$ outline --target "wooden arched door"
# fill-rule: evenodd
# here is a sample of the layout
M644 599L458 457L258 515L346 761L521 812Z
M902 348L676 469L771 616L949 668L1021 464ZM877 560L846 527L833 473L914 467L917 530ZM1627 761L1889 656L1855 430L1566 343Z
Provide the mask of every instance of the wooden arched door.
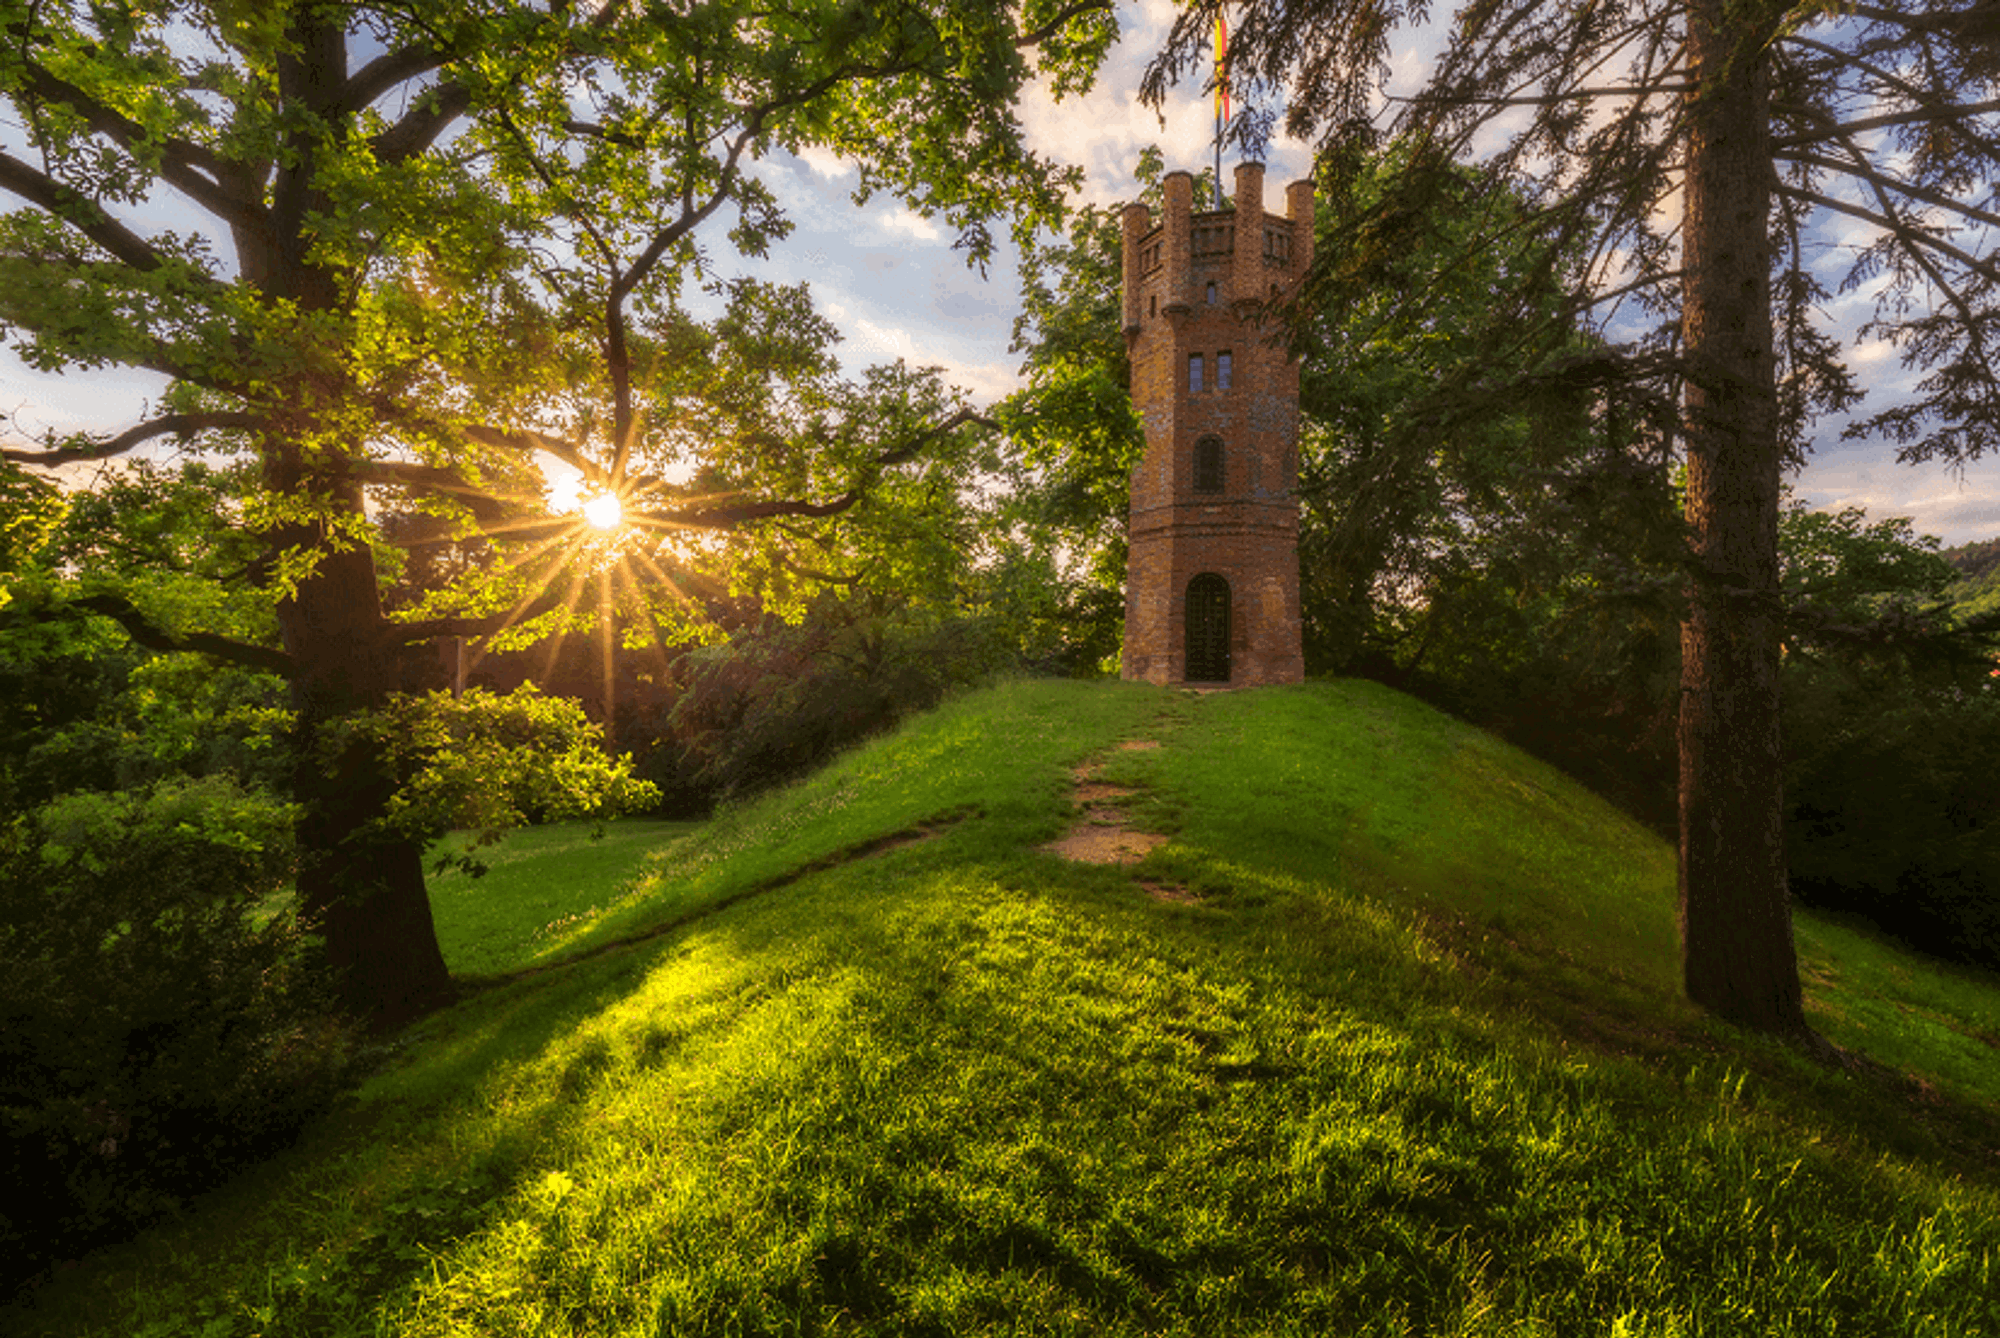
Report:
M1187 681L1225 682L1230 678L1230 587L1223 577L1212 572L1197 575L1190 582L1186 592L1184 632L1185 636L1184 676Z

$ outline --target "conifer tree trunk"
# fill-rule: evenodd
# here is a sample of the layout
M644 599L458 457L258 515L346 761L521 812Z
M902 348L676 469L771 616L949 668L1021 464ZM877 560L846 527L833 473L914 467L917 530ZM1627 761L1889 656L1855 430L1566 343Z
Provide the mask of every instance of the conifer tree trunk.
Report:
M1683 675L1679 727L1680 785L1679 905L1685 991L1694 1003L1736 1024L1777 1033L1807 1033L1790 921L1781 788L1777 531L1781 468L1771 310L1769 219L1773 187L1765 45L1779 12L1761 0L1690 0L1688 43L1690 93L1685 183L1683 347L1688 369L1684 424L1688 467L1686 508L1692 536L1689 605L1682 628Z

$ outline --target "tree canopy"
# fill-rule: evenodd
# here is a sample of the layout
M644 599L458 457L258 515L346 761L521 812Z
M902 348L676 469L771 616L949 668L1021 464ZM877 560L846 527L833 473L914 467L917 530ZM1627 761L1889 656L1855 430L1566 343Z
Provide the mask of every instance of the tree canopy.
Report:
M861 194L886 190L956 229L974 262L990 254L996 225L1029 227L1057 216L1065 173L1026 148L1011 103L1029 77L1085 88L1116 29L1109 0L1035 0L974 8L941 3L570 3L284 4L0 3L0 89L19 128L0 158L0 325L31 365L48 370L141 366L171 378L160 413L110 436L73 435L3 452L13 467L111 459L164 439L247 453L258 477L238 517L264 554L249 573L275 595L277 646L215 636L202 649L283 667L298 721L301 889L355 1010L387 1022L429 1006L445 988L413 840L381 834L395 780L379 742L349 731L337 751L318 746L333 721L380 704L405 681L411 649L443 636L493 632L580 605L602 548L581 518L548 515L540 458L561 460L663 542L724 535L738 570L810 579L819 523L875 500L890 517L938 491L929 461L966 470L968 411L932 376L898 367L851 382L833 375L804 293L742 282L721 295L720 316L691 315L718 241L753 259L788 228L783 204L750 168L763 155L820 146L858 165ZM510 545L501 578L468 603L392 618L382 611L369 497L385 488L422 510ZM160 227L153 207L169 197L193 222ZM105 606L142 632L144 611Z

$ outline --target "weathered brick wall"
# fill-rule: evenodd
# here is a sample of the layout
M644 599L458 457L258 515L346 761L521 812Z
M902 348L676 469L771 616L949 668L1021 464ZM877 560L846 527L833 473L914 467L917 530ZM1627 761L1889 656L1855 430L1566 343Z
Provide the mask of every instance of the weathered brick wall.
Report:
M1145 205L1128 206L1123 218L1125 331L1132 356L1134 402L1144 420L1148 449L1132 480L1123 677L1163 683L1185 682L1185 593L1192 578L1207 571L1223 576L1231 591L1229 683L1240 686L1299 681L1303 676L1298 586L1296 472L1299 374L1275 332L1258 324L1260 306L1296 283L1310 259L1313 200L1309 181L1287 188L1288 216L1268 216L1262 208L1263 167L1249 163L1236 168L1235 210L1197 213L1192 208L1193 178L1176 172L1165 180L1165 216L1156 228ZM1219 493L1195 491L1194 444L1211 435L1223 442L1223 484ZM1189 360L1202 357L1202 387L1190 387ZM1218 387L1218 358L1228 354L1230 388Z

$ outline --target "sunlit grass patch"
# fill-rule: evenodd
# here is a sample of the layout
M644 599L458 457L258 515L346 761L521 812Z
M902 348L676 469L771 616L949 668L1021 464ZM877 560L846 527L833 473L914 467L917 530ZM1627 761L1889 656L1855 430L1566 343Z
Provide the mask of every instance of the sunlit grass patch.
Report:
M1565 779L1391 692L1351 683L1200 698L1123 685L1029 684L968 698L667 846L623 910L600 918L548 969L498 984L425 1023L312 1144L130 1250L90 1261L49 1296L48 1331L181 1334L989 1334L2000 1333L2000 1170L1974 1145L1982 1108L1962 1102L1914 1110L1873 1075L1835 1072L1694 1018L1671 988L1671 861ZM1134 871L1075 865L1036 849L1065 823L1072 767L1087 757L1134 786L1173 839ZM1878 970L1906 992L1853 991L1851 1006L1898 1000L1956 1027L1994 999L1976 980L1935 986L1915 959L1861 957L1807 923L1800 939L1819 973L1844 988ZM1874 1032L1851 1041L1890 1066L1934 1073L1924 1049ZM1135 881L1150 874L1187 887L1187 904L1155 901ZM939 813L957 816L913 845L882 841ZM1940 1120L1936 1137L1905 1136L1912 1118Z
M427 880L447 966L458 976L490 975L518 967L562 942L575 925L589 922L630 894L651 861L701 824L627 818L611 822L575 821L522 829L494 845L472 846L467 836L449 836L431 852L432 863L469 854L483 873L450 864L433 871Z

